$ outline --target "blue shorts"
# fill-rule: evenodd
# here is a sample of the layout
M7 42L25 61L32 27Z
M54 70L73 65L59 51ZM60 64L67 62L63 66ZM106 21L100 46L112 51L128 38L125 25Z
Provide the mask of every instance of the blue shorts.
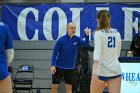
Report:
M121 76L121 74L120 74L116 76L105 77L103 76L98 76L99 79L103 81L106 81L110 79L116 78Z
M3 80L9 75L7 63L5 62L6 63L2 62L4 63L0 62L0 80Z

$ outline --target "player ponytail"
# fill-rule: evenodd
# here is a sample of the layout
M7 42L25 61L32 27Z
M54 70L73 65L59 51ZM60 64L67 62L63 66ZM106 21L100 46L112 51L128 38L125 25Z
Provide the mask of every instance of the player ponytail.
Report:
M106 30L110 28L110 16L108 11L106 10L100 10L97 14L98 26L96 30L106 29Z

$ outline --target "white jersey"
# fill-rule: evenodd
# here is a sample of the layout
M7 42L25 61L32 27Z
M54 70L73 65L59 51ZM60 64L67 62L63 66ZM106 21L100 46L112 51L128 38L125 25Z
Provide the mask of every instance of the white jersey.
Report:
M94 51L93 58L94 60L98 60L99 61L98 68L98 75L103 76L107 76L105 77L111 76L115 76L121 74L120 64L119 63L118 59L120 55L121 47L121 37L119 32L115 29L110 29L109 31L101 30L100 30L96 32L95 31L94 38Z

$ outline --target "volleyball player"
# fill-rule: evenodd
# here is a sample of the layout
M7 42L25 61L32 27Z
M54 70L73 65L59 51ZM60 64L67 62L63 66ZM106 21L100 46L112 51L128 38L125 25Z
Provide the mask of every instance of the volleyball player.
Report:
M7 25L1 22L0 23L0 93L12 93L12 88L11 79L8 72L8 65L10 65L12 61L13 60L14 54L13 46L11 33L10 33Z
M121 38L120 34L117 30L110 27L110 15L108 11L106 10L100 10L97 14L97 19L98 25L94 33L94 47L93 62L94 60L93 69L91 82L90 89L90 93L102 93L106 83L108 84L108 87L109 93L120 93L121 83L121 70L120 65L118 59L120 55L121 47Z

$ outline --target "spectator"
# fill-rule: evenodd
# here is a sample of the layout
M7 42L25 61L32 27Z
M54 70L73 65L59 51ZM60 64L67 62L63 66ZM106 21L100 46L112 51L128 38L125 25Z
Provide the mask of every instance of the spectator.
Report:
M133 39L131 43L130 50L134 51L134 57L140 57L140 24L138 24L138 33Z
M89 52L93 52L94 48L95 47L91 47L90 45L87 47L79 47L78 50L76 64L77 67L75 68L77 69L75 75L74 81L72 86L73 92L71 93L90 93L90 83L92 70L91 69L91 65L89 59Z
M9 75L8 69L8 65L10 65L13 59L14 55L14 53L12 41L11 33L10 33L7 25L1 22L0 23L0 93L12 93L12 89L11 78Z
M125 56L128 57L133 57L133 51L131 50L129 50L127 51Z

